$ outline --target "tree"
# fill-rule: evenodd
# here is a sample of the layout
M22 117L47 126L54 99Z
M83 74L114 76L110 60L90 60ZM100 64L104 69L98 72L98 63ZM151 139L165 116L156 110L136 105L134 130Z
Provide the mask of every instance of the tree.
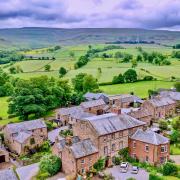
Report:
M132 66L130 67L134 68L137 67L138 64L136 59L132 59L131 62Z
M75 91L78 92L83 92L83 81L84 77L88 74L84 73L79 73L79 74L75 76L76 77L72 79L72 83Z
M83 80L83 92L85 93L89 91L89 92L93 92L95 90L99 89L99 87L96 79L91 75L86 75Z
M124 74L125 75L123 75L126 82L136 82L137 80L137 75L136 71L132 69L128 69Z
M26 80L18 79L15 83L15 88L13 93L11 94L8 113L17 116L21 119L28 120L30 116L34 118L36 118L40 117L44 115L50 110L60 106L64 106L68 104L70 100L71 96L71 89L67 81L60 80L58 81L53 78L49 78L46 76L42 76L40 77L32 78L28 80Z
M114 84L124 83L124 77L121 73L117 76L114 76L112 82Z
M41 158L39 167L41 172L48 172L49 175L52 176L56 174L60 171L62 164L61 159L58 157L54 155L48 155L44 156Z
M176 82L174 85L174 86L179 93L180 91L180 82Z
M45 70L46 71L50 71L51 67L51 65L47 64L44 66Z
M141 62L143 59L141 55L137 55L136 60L138 61L136 62Z
M176 130L174 130L170 136L170 139L171 143L175 143L180 142L180 132Z
M100 171L104 169L105 167L105 159L102 158L98 159L98 161L92 166L98 171Z
M167 130L168 128L168 123L164 120L160 120L159 123L159 128L162 130Z
M70 50L69 55L72 59L75 57L75 53L72 51L71 52Z
M180 117L176 117L178 118L173 119L172 123L172 127L176 130L180 131Z
M163 175L168 176L168 175L172 175L173 176L178 174L178 169L177 165L176 165L172 163L167 162L167 163L163 165L163 170L162 171Z
M16 68L13 66L9 68L9 72L12 74L16 74L17 72L16 73Z
M60 67L59 72L60 77L63 77L67 72L67 71L64 67Z

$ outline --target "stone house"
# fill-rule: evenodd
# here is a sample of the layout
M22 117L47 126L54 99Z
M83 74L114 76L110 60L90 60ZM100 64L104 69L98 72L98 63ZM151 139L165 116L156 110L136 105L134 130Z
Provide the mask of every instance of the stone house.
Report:
M138 97L133 95L127 94L120 94L116 95L110 95L109 98L109 104L110 106L115 105L119 107L120 108L126 108L136 106L140 106L138 105L142 104L143 100L142 100Z
M106 94L102 93L93 93L87 92L84 96L85 100L89 101L102 99L107 105L109 101L109 100L108 96Z
M105 110L109 108L108 107L104 101L102 100L104 99L98 99L100 100L95 100L84 102L83 101L80 105L84 110L86 112L91 113L96 115L100 115L105 113L107 111Z
M127 114L135 118L144 122L147 122L145 123L149 126L152 125L152 116L151 112L147 109L143 108L141 108L136 111L132 111Z
M108 161L106 162L106 166L108 166L112 164L112 160L114 156L116 156L119 150L128 147L128 139L137 129L145 127L145 123L127 115L119 115L111 113L107 113L109 114L105 114L97 116L85 118L81 120L80 120L75 124L73 126L73 133L75 136L79 136L80 139L85 139L90 138L93 142L99 151L99 157L107 157Z
M152 99L144 101L144 104L143 102L142 106L144 109L148 109L148 110L152 115L153 120L163 119L167 117L173 116L175 113L176 103L171 98L167 97L163 97L157 96L159 97L155 97Z
M40 146L45 140L47 140L48 135L47 132L47 127L44 121L40 119L36 120L26 121L19 123L15 123L6 125L6 126L3 130L5 139L5 143L11 151L16 153L20 155L21 154L25 154L36 147Z
M147 162L154 165L161 164L165 163L169 158L170 151L170 147L168 138L165 137L150 130L142 131L144 130L138 129L134 134L134 135L130 137L129 142L129 153L131 157L139 159L142 162Z
M87 112L85 112L83 108L80 106L72 106L74 107L65 108L61 108L56 114L56 119L60 121L63 126L65 126L69 125L70 127L71 128L74 123L79 119L84 117L93 116L94 114Z
M61 140L58 142L56 142L52 148L52 152L58 156L62 159L62 169L65 174L72 175L82 174L82 175L89 171L90 169L98 159L98 150L90 139L84 139L80 141L80 139L76 136L69 139L68 138L66 139Z

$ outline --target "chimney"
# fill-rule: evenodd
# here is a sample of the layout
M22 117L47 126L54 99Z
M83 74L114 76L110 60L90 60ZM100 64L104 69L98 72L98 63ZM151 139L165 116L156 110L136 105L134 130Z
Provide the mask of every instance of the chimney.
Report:
M71 146L72 144L72 136L68 136L65 138L66 144L66 145Z

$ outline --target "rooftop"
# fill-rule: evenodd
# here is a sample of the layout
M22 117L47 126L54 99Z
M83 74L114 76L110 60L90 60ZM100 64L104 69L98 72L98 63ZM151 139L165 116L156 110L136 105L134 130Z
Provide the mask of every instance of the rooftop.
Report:
M62 107L59 111L60 114L65 115L69 115L74 113L78 113L83 111L82 107L78 106L72 106L74 107L63 108Z
M31 138L32 133L31 132L27 132L21 131L23 132L19 132L18 135L14 137L14 140L20 143L24 143L30 136Z
M10 133L16 133L22 131L27 131L36 129L43 128L47 127L45 123L42 119L37 119L39 120L24 121L24 122L9 124L6 126Z
M157 145L165 144L169 142L169 139L159 134L152 131L153 130L148 130L144 131L140 129L139 128L131 138L132 139L141 141L147 143Z
M106 94L102 93L92 93L88 92L83 96L87 99L94 99L95 100L99 99L103 96L108 96Z
M99 152L98 151L97 149L91 140L90 139L86 139L84 140L83 140L77 143L75 143L70 147L72 151L74 156L76 159L86 156Z
M135 118L141 118L146 117L152 115L150 111L147 110L149 109L142 108L144 109L139 109L136 111L132 111L128 113L129 115L134 117Z
M147 100L156 107L166 106L167 105L174 104L175 103L171 98L167 97L161 97L157 96L159 97L154 97L153 99Z
M84 108L96 107L97 106L106 105L106 104L103 99L98 99L100 100L94 100L80 103L82 104L80 105Z
M3 170L0 170L0 179L3 180L18 180L18 178L17 178L15 173L14 173L13 169L7 169Z
M97 131L99 135L103 135L127 129L143 125L147 124L146 123L138 120L128 115L123 114L119 115L113 113L109 113L107 114L100 115L98 116L85 118L85 120L88 120L96 130Z
M160 94L160 96L164 97L168 97L167 96L176 101L180 101L180 92L168 91L161 91Z

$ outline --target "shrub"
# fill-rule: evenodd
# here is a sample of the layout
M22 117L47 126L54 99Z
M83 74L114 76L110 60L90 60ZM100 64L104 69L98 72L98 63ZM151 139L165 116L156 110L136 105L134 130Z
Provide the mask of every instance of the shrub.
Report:
M114 156L113 161L114 164L116 165L120 165L121 161L120 157L116 156Z
M60 77L63 77L67 72L67 71L64 67L60 67L59 72Z
M121 149L118 153L124 160L127 160L129 156L128 149L129 148L123 148L125 149Z
M163 180L163 178L157 175L153 174L149 174L149 180Z
M143 80L148 81L150 81L154 79L153 76L145 76L143 79Z
M49 152L51 147L49 141L44 141L42 145L41 145L39 149L40 149L41 152Z
M168 123L164 120L160 120L159 124L159 128L162 130L167 130L168 126Z
M131 177L129 178L125 179L127 180L137 180L135 178Z
M40 172L43 172L41 173L45 172L49 173L49 176L52 176L56 174L60 171L62 163L61 164L61 159L58 157L54 155L47 155L41 158L39 168L40 166Z
M105 159L101 158L93 165L94 169L97 169L95 170L100 171L104 169L105 165Z
M163 165L163 172L162 170L163 175L167 176L170 175L177 175L178 173L178 168L175 164L167 162L167 163Z

